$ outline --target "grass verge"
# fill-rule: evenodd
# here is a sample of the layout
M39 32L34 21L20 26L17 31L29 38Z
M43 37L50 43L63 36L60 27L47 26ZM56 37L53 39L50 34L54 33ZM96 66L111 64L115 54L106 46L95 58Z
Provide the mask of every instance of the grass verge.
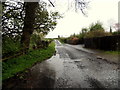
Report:
M62 40L64 39L57 39L63 44L64 44L66 43Z
M5 62L2 62L2 68L3 66L2 71L2 79L3 81L9 78L14 76L15 75L19 72L23 71L31 67L37 62L39 62L49 58L54 54L55 50L55 44L53 41L47 48L43 49L34 50L30 52L27 54L14 58L9 60Z
M120 51L105 51L106 54L118 55L120 55Z

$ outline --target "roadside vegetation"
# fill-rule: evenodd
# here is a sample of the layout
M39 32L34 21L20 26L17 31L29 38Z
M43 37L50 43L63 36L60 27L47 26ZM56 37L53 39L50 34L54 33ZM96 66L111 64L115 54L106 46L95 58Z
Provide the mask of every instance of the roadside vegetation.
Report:
M110 33L105 31L105 29L103 27L101 22L97 22L97 23L92 24L94 23L92 23L89 28L82 28L81 32L78 34L74 34L69 36L71 37L65 38L61 37L60 40L61 41L67 42L73 44L71 43L76 44L78 43L76 42L80 42L82 44L83 43L83 39L85 38L89 38L98 37L109 36L113 34Z
M119 54L118 48L118 44L117 44L119 40L120 34L120 32L117 28L116 31L112 32L112 28L110 26L110 31L105 31L101 22L96 22L98 23L93 23L89 26L91 27L86 28L82 28L81 32L78 34L72 34L70 37L66 38L62 37L58 39L62 42L76 45L77 44L84 44L84 47L89 48L96 49L105 50L105 53L108 54ZM115 27L118 28L120 27Z
M89 26L91 27L86 28L82 28L81 32L78 34L73 34L71 35L67 38L62 37L58 39L62 42L68 42L68 44L70 40L74 40L72 41L78 40L82 40L86 38L102 37L107 36L120 35L120 31L119 30L117 31L112 32L112 30L110 27L110 32L105 31L105 29L103 27L101 22L96 22L98 23L93 23Z
M63 45L66 41L66 38L63 37L59 37L58 39Z
M2 4L0 3L2 6L2 68L2 79L4 80L14 76L15 75L20 72L22 72L27 69L29 68L37 62L42 61L49 58L53 55L55 51L53 39L46 39L45 36L56 27L57 23L57 19L61 19L61 15L57 12L49 12L47 9L47 5L45 2L41 1L40 3L36 2L26 2L26 3L22 1L5 1L7 2L2 2Z
M106 54L118 55L120 55L120 51L105 51Z
M19 72L23 71L33 66L36 62L40 62L49 58L55 53L55 43L53 42L49 44L49 46L43 49L34 50L30 51L26 54L12 59L8 60L7 61L2 63L3 65L2 72L3 70L2 75L2 79L4 80L14 76L15 75Z

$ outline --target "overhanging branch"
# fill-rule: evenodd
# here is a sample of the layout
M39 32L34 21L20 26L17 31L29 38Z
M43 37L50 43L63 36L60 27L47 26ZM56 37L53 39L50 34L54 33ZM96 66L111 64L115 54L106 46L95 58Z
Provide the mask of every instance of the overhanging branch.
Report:
M53 7L55 7L53 3L49 0L48 0Z

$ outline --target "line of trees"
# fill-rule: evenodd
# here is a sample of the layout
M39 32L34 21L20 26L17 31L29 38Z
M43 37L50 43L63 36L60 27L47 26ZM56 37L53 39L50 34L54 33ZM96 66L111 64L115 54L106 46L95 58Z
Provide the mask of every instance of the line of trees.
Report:
M118 35L120 34L119 30L117 31L111 32L111 29L110 32L106 32L104 28L103 27L101 22L96 22L98 23L92 23L89 28L82 28L81 32L78 34L73 34L69 36L71 37L65 38L61 37L60 40L63 42L65 42L73 44L79 44L82 43L80 44L84 43L84 39L86 38L101 37L107 36Z
M98 23L92 23L89 28L82 28L81 32L78 34L74 34L69 37L73 37L82 38L86 38L99 37L113 35L109 32L106 32L104 28L103 27L101 22L96 22Z

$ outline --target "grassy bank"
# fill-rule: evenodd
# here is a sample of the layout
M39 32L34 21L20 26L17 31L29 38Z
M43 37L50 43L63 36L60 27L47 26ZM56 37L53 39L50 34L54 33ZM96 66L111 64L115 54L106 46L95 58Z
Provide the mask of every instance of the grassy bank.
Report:
M2 63L3 67L2 70L3 68L2 72L3 70L2 75L2 80L4 80L14 76L15 75L19 72L23 71L28 68L32 67L36 62L40 62L51 57L55 51L55 45L53 41L47 48L43 49L34 50L30 52L29 53L15 58L11 59L6 62L4 62Z
M105 51L106 54L118 55L120 55L120 51Z

